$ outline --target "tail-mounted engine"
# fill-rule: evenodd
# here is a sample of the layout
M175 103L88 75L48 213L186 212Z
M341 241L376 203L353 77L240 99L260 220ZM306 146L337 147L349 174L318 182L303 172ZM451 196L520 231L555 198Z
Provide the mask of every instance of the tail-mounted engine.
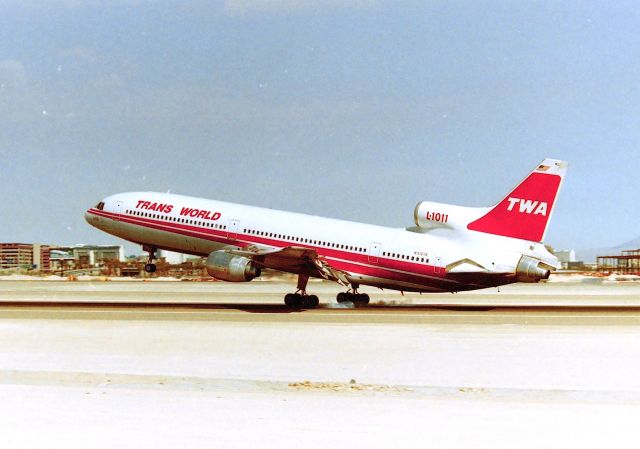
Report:
M210 253L207 259L206 264L207 273L214 278L230 282L247 282L261 275L261 271L249 258L228 254L226 251L220 250Z
M438 228L459 229L466 229L467 224L481 215L486 212L486 208L476 208L452 205L426 201L422 201L415 206L414 213L414 221L417 227L424 230L429 230Z
M551 273L552 267L539 260L523 255L518 264L516 270L516 278L518 282L529 283L536 283L544 279L548 279Z

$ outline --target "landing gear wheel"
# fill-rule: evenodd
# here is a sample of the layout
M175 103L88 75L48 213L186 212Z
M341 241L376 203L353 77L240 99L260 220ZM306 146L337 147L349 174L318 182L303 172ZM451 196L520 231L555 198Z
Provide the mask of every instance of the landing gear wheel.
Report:
M315 295L312 295L304 297L303 304L306 307L310 308L314 308L318 306L319 304L319 298Z
M313 308L319 306L319 298L315 295L307 295L306 288L308 282L309 276L305 274L299 274L296 293L290 293L285 295L284 302L287 307L292 307Z
M143 245L143 251L147 251L149 255L147 264L145 265L144 269L146 273L155 273L157 268L153 261L155 258L155 253L157 249L156 248L145 245Z
M291 293L290 293L286 295L285 296L284 301L286 306L290 307L294 307L298 305L299 304L301 299L299 295Z
M304 308L316 308L319 304L319 298L315 295L305 295L297 293L290 293L285 295L284 302L287 307Z
M369 295L365 294L354 293L350 291L348 292L339 292L336 298L339 303L351 302L355 305L365 305L369 304L370 300Z

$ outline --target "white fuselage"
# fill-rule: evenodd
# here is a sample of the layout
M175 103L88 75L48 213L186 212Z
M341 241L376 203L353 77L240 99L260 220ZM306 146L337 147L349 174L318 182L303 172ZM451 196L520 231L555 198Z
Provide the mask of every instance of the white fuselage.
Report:
M539 243L458 229L441 229L425 230L386 227L171 194L148 192L130 192L111 196L104 200L101 210L94 208L87 211L86 218L90 224L104 231L132 242L156 248L205 256L216 250L234 248L238 249L300 247L313 249L333 267L347 273L350 283L409 291L436 292L470 290L515 282L515 270L522 256L530 256L555 267L557 260ZM456 276L457 270L464 271L464 276Z

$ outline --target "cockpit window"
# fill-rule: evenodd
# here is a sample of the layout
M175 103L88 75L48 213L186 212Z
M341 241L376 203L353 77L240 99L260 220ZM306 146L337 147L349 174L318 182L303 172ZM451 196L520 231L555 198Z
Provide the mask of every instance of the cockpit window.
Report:
M99 210L103 210L104 208L104 204L105 206L104 202L100 202L96 205L96 209Z

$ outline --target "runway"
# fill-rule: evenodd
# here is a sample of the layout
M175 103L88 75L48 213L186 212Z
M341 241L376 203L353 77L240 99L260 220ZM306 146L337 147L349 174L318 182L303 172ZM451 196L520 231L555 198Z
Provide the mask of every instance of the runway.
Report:
M424 447L572 447L635 446L635 424L640 416L640 311L636 285L521 286L476 294L424 296L371 291L374 306L360 309L330 301L338 289L322 282L312 286L323 302L319 309L291 311L279 303L291 284L261 283L246 285L179 282L0 282L0 431L9 448L38 447L54 440L59 447L193 447L197 448L262 447Z
M439 306L380 306L356 307L349 305L337 308L321 307L314 309L294 309L281 305L264 305L227 303L209 304L194 303L174 304L110 303L98 302L83 303L73 302L60 302L56 303L32 302L28 304L7 302L0 305L0 319L38 319L158 321L193 321L246 323L278 323L283 324L302 323L325 324L400 324L507 325L604 326L640 326L640 309L620 307L549 307L519 307Z

